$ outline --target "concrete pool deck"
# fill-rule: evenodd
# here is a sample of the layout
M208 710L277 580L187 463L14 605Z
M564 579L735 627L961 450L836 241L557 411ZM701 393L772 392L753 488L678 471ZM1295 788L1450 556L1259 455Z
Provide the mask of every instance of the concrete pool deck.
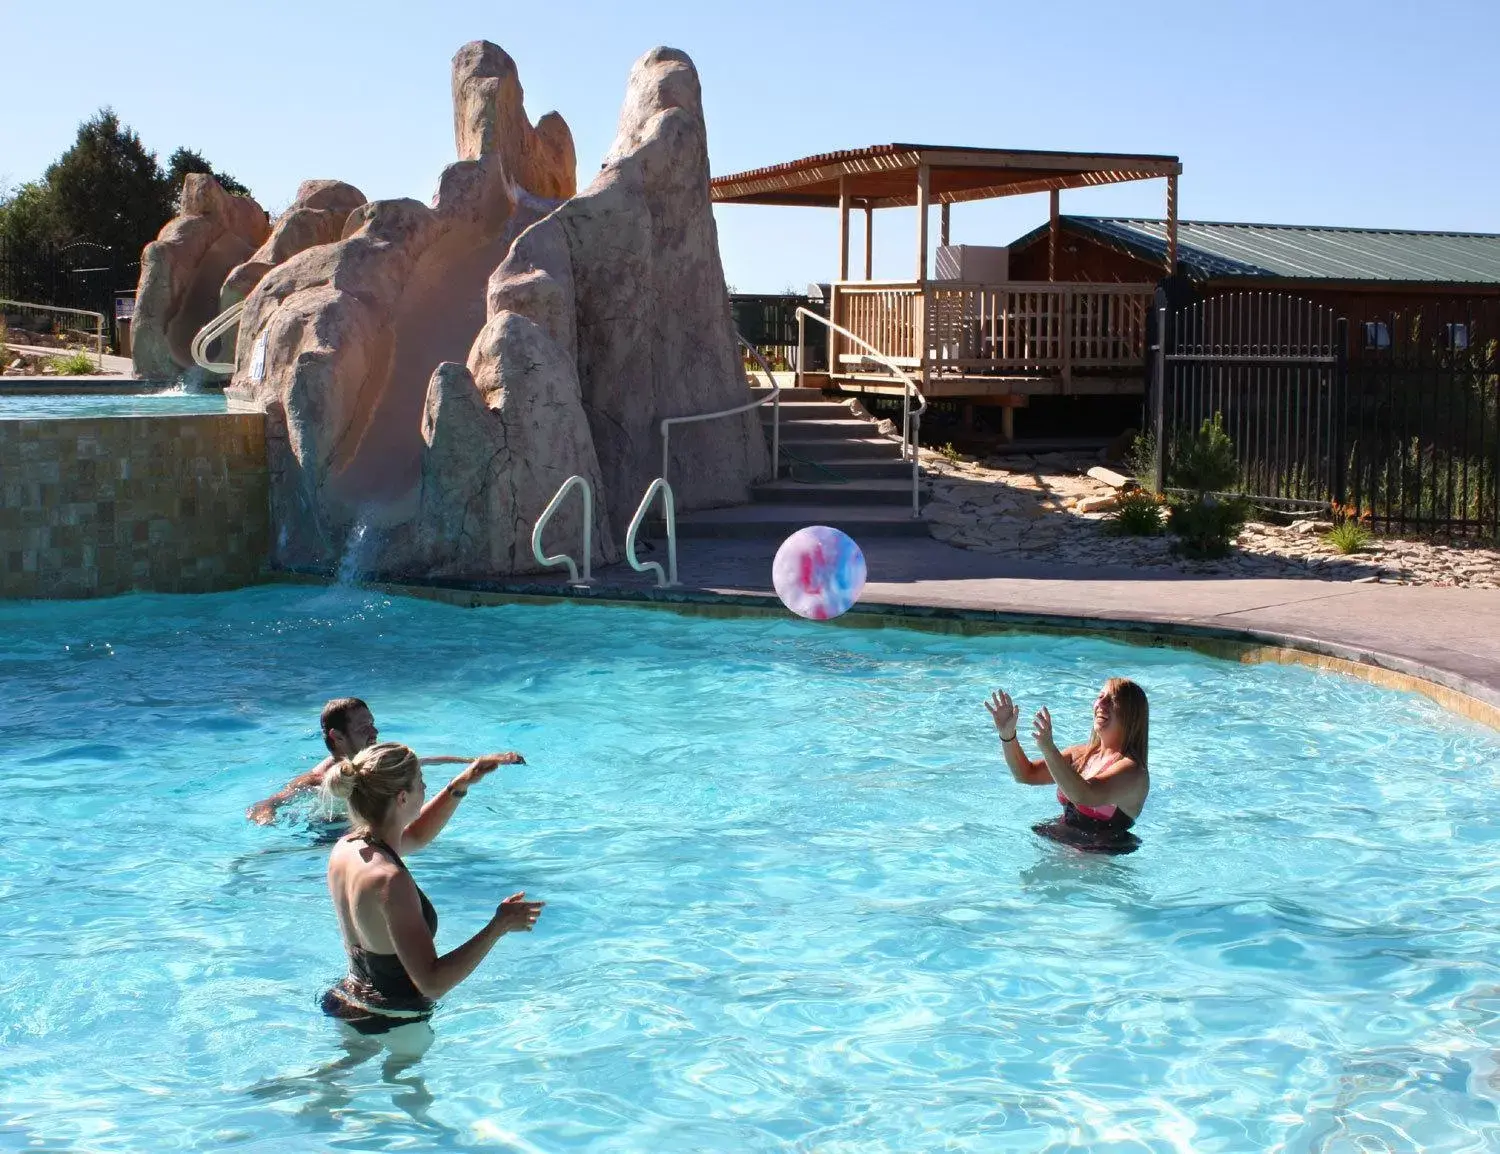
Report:
M1147 575L1124 567L1063 566L967 552L927 538L890 538L862 542L870 579L847 624L959 622L958 628L1025 628L1120 634L1123 641L1156 639L1222 650L1243 660L1300 660L1421 692L1476 720L1500 726L1500 591L1309 580ZM679 588L657 590L653 575L634 572L624 563L597 570L590 588L572 592L562 577L539 576L494 582L445 582L400 588L476 604L493 597L573 595L585 600L762 605L782 612L771 585L771 564L778 542L755 540L679 540ZM641 558L666 562L666 547L660 542Z

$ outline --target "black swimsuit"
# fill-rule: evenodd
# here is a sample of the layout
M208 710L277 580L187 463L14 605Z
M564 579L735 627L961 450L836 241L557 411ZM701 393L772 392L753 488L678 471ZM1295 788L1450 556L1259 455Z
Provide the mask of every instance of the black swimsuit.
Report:
M356 944L349 946L350 973L322 996L321 1006L325 1013L347 1023L361 1034L380 1034L399 1026L429 1020L436 1004L420 992L396 954L373 953ZM372 848L384 853L407 875L412 876L400 857L385 842L367 835L359 835ZM437 912L419 885L417 891L424 921L434 935L438 925Z

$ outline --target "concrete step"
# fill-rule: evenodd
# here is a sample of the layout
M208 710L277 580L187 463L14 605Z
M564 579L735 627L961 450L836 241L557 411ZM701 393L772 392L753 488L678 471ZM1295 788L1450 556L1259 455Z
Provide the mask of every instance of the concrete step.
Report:
M891 479L862 480L843 484L833 482L809 483L786 479L754 485L751 490L753 500L757 503L784 503L830 505L911 505L912 484L909 478L905 480Z
M802 461L788 460L784 447L781 475L789 478L795 469L796 476L802 480L817 483L827 482L840 478L852 480L883 479L906 479L909 483L912 473L911 463L894 454L890 459L882 458L836 457L818 460L802 453L795 453ZM833 471L831 477L824 469Z
M780 398L782 403L795 402L822 402L826 400L821 389L815 388L801 388L789 387L781 389ZM770 390L763 387L752 387L750 391L753 399L759 399L769 394Z
M863 439L875 436L875 426L870 422L857 419L819 419L782 422L781 440L821 440L841 437Z
M784 452L789 452L805 459L818 461L855 458L883 460L901 460L901 447L898 442L878 437L849 437L843 436L802 438L787 438L784 429L781 445Z
M852 418L848 407L832 402L800 402L781 403L780 410L780 417L783 427L794 421L799 422L809 420L846 420ZM769 427L775 411L775 406L767 404L757 410L764 424ZM874 422L866 422L872 426Z
M928 535L925 521L912 517L909 507L879 506L784 504L753 504L681 514L675 520L679 538L741 538L782 539L807 525L825 525L842 530L858 542L861 538ZM658 521L650 530L653 537L660 538L664 531Z

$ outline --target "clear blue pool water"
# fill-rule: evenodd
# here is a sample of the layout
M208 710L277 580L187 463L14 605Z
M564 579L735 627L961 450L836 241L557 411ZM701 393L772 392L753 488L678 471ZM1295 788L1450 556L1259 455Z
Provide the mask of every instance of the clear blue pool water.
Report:
M0 729L5 742L5 837L0 859L0 1148L66 1150L701 1150L1480 1151L1500 1147L1500 821L1497 736L1413 697L1298 668L1240 666L1174 651L1047 636L960 637L573 605L459 609L353 591L283 587L204 597L129 597L90 603L0 604ZM325 697L354 691L370 700L384 734L429 753L521 749L529 763L475 789L441 841L410 863L442 914L439 948L453 948L516 888L550 903L535 935L507 938L438 1011L434 1046L408 1069L346 1049L313 1004L344 961L323 881L325 853L299 818L270 829L246 824L243 809L319 757L314 718ZM1037 840L1027 827L1055 810L1049 791L1010 783L979 700L995 684L1052 709L1062 737L1079 736L1101 677L1132 673L1152 693L1154 786L1136 855L1092 858Z
M194 394L175 389L157 393L135 394L0 394L0 419L47 419L115 416L164 416L229 412L230 408L223 394Z

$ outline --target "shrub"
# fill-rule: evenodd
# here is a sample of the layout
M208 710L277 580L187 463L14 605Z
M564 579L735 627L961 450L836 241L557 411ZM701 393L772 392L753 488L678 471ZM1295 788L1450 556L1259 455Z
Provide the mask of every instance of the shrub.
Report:
M1204 421L1197 433L1180 436L1173 445L1168 472L1168 484L1173 488L1188 491L1188 495L1171 500L1167 524L1169 530L1179 539L1177 548L1186 556L1198 558L1218 558L1228 554L1235 538L1249 518L1251 505L1241 497L1224 497L1219 494L1234 487L1241 475L1232 440L1223 427L1222 414L1216 412L1213 417Z
M96 372L96 366L93 358L86 352L78 350L62 355L51 358L50 363L57 374L65 376L76 376L91 375Z
M1173 500L1170 504L1167 527L1178 539L1178 550L1186 556L1197 558L1221 558L1229 553L1234 540L1249 518L1250 504L1241 497L1223 498L1210 494L1202 494L1194 498Z
M1213 417L1204 421L1197 433L1179 436L1170 455L1167 480L1169 487L1193 491L1201 494L1231 490L1239 480L1240 468L1231 439L1223 427L1222 414L1216 412Z
M963 460L962 455L954 446L950 441L939 449L937 452L951 464L957 465Z
M1346 519L1335 525L1333 529L1324 535L1325 541L1341 553L1346 555L1362 551L1370 545L1373 537L1368 530L1357 521Z
M1155 463L1156 443L1154 432L1140 432L1133 438L1122 463L1145 491L1153 494L1156 490Z
M1156 536L1163 530L1162 508L1158 499L1151 493L1138 490L1124 493L1106 522L1107 531L1126 536Z

